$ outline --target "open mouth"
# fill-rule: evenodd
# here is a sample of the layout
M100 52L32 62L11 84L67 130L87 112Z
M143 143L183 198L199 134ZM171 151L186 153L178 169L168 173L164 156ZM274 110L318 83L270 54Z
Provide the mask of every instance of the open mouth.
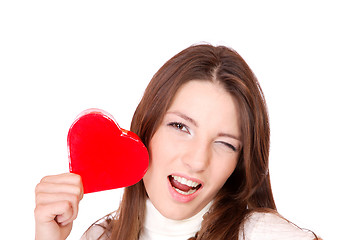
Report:
M168 178L170 183L176 192L177 192L183 195L190 195L194 193L199 189L201 188L202 184L193 181L179 176L173 175L169 175Z

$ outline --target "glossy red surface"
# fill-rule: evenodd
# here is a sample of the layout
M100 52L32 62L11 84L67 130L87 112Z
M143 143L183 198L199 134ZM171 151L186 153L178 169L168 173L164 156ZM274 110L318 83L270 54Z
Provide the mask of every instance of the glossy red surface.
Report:
M102 110L96 109L90 109L83 112L75 121L70 128L68 134L69 166L70 172L79 174L82 178L84 189L84 193L88 193L130 186L140 181L146 172L149 162L148 151L137 135L120 127L110 115Z

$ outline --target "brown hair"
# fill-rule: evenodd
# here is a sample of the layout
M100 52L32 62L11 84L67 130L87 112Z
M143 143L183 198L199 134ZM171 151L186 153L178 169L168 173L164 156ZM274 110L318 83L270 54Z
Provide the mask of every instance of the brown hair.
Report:
M163 65L153 77L145 91L144 95L135 112L132 121L130 130L137 134L147 147L162 120L165 113L170 106L177 91L184 83L193 80L213 81L220 84L235 100L239 109L242 141L242 147L236 168L217 195L211 208L204 218L201 228L193 239L217 240L222 239L238 239L240 230L247 216L255 210L263 209L276 210L271 188L268 167L270 129L266 105L262 91L255 76L241 56L233 50L223 46L214 46L203 44L189 47L176 55ZM145 203L147 196L143 181L125 189L122 201L114 219L110 223L108 229L111 233L111 240L137 240L141 233L144 219Z

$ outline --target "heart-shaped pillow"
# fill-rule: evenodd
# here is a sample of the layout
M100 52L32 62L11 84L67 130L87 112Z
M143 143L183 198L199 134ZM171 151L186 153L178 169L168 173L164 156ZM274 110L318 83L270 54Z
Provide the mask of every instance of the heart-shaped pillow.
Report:
M69 153L69 168L70 172L78 174L82 177L84 193L88 193L130 186L141 180L147 170L149 162L149 156L146 148L137 135L120 127L111 115L100 109L88 109L80 114L69 129L67 142Z

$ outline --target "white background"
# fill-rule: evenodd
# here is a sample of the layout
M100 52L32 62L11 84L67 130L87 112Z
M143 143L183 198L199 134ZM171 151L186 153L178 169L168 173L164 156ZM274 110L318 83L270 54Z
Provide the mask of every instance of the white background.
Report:
M272 130L271 157L271 172L273 189L279 212L300 226L311 229L326 239L353 239L358 237L359 217L359 139L360 67L359 6L353 1L240 1L233 2L223 1L167 1L161 2L151 1L119 3L124 1L24 1L0 1L0 150L1 172L0 223L1 239L34 239L34 188L43 176L65 172L68 168L66 138L68 129L76 116L84 109L95 107L104 109L112 114L123 128L129 128L132 115L149 80L165 61L184 48L202 41L230 46L239 52L257 75L267 99ZM69 239L78 239L90 224L116 208L119 202L121 190L86 195L81 203L79 216Z

